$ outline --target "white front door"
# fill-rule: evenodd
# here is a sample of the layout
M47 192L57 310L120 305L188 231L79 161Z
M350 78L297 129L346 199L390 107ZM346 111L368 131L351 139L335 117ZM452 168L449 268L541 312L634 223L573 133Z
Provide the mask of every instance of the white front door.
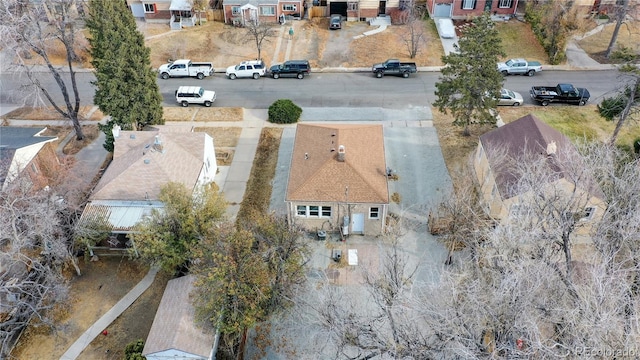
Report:
M357 233L362 234L364 231L364 214L362 213L356 213L352 214L352 222L351 226L352 226L351 232L353 233Z

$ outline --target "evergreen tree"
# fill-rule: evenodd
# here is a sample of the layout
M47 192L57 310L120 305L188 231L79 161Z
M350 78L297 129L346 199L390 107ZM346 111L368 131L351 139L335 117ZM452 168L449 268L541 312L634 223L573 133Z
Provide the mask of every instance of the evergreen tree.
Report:
M456 52L443 56L443 61L446 66L442 69L440 81L436 83L436 92L437 100L433 103L442 112L452 111L455 125L464 126L464 134L469 135L468 125L477 123L482 124L495 122L494 114L503 81L503 75L497 71L497 63L500 56L505 56L495 24L490 20L490 16L486 13L474 20L472 26L467 27L455 48Z
M126 130L138 129L148 124L162 124L162 99L156 81L156 75L150 65L150 49L145 46L143 35L137 31L134 18L123 1L90 0L90 13L87 25L90 32L92 63L96 71L96 90L94 102L104 114L111 116L111 120L105 125L100 126L107 138L104 147L113 152L113 137L110 131L115 124Z

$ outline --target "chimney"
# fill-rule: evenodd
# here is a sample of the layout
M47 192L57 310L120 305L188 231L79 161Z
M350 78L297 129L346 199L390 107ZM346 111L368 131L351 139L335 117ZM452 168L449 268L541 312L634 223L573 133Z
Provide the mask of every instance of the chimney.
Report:
M156 151L163 153L163 145L160 139L159 135L156 135L153 147Z
M338 161L343 162L345 161L345 149L344 145L340 145L338 149Z
M112 133L114 138L119 138L121 129L121 127L117 124L112 127Z
M547 146L547 147L546 151L548 156L550 156L555 155L557 148L555 141L551 141Z

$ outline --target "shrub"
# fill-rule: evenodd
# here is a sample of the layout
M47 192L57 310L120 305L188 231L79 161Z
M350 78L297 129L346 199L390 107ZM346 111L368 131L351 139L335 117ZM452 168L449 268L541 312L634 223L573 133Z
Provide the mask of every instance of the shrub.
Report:
M125 360L144 360L146 359L142 354L144 347L144 340L139 339L137 340L132 342L126 345L125 352Z
M597 105L597 109L602 117L609 121L613 121L614 118L620 114L626 105L627 101L626 96L618 95L610 98L604 98L601 103Z
M290 100L286 99L279 99L270 106L268 110L269 122L273 123L284 124L296 123L300 117L302 109L296 105Z
M618 45L617 49L611 53L611 59L614 60L622 62L633 62L637 61L638 57L638 54L637 54L630 48L623 45Z

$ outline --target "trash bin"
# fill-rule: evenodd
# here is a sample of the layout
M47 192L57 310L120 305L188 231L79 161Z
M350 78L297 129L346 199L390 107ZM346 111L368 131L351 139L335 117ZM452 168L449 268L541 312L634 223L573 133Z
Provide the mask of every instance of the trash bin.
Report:
M326 235L327 237L326 231L322 230L318 230L317 233L317 239L321 241L326 240Z

